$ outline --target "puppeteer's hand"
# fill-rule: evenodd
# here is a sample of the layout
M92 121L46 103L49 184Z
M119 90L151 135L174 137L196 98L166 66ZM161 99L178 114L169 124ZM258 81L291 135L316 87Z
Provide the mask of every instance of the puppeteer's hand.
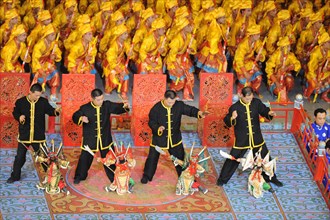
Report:
M24 124L25 120L25 115L21 115L19 118L19 122L22 124Z
M61 113L62 110L61 107L59 107L55 109L56 112Z
M236 110L232 112L232 114L231 118L232 120L236 119L238 115Z
M89 123L88 117L84 116L82 116L82 121L85 123Z
M130 107L129 102L127 100L123 100L123 105L124 103L123 108L129 109Z
M269 111L268 115L272 116L273 117L277 116L275 115L277 114L273 111Z
M202 112L204 111L199 111L198 114L199 118L205 118L205 116L206 116L211 112L206 111Z

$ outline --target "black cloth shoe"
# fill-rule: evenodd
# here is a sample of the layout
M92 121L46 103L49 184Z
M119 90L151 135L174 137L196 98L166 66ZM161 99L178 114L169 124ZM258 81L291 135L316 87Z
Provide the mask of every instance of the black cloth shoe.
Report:
M74 184L76 185L80 183L80 180L78 179L74 179Z
M9 178L8 178L6 182L9 184L13 183L14 182L19 180L15 180L11 177Z
M143 176L141 180L142 185L143 184L147 184L148 183L148 179L147 176L143 175Z
M223 186L225 184L221 181L223 180L218 179L216 185L221 186Z
M283 185L283 183L277 179L273 179L269 182L271 182L277 186L280 187L284 186Z

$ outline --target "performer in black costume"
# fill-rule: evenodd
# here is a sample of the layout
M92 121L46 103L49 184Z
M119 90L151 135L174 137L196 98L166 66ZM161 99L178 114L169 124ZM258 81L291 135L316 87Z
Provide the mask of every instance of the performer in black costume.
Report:
M111 114L122 114L129 111L129 106L127 102L121 103L116 103L109 101L104 101L103 92L99 89L94 89L91 93L92 101L81 106L79 110L74 113L72 117L73 122L83 127L82 150L79 159L74 178L74 184L79 184L81 180L85 180L93 160L93 156L88 152L84 149L84 145L88 145L89 148L94 152L100 151L101 157L105 158L107 153L109 152L109 148L113 147L113 143L111 134L110 117ZM106 173L110 181L113 182L114 178L114 174L108 167L104 167ZM115 165L111 165L110 168L115 171Z
M234 146L231 150L230 154L235 158L242 158L248 149L253 149L254 155L261 147L261 157L264 158L268 152L266 145L261 132L260 126L259 115L260 115L270 120L277 114L265 105L258 99L253 97L253 91L251 87L244 87L242 90L242 95L241 99L231 106L228 113L224 119L225 124L229 127L234 126L235 140ZM239 164L240 163L235 160L226 159L221 171L220 175L217 181L217 185L220 186L227 183L233 175ZM269 177L263 173L263 176L266 182L272 182L278 186L283 186L282 182L278 180L275 174L271 180L269 180Z
M177 96L176 92L172 90L167 90L164 95L164 99L155 104L151 109L149 113L149 122L148 124L152 131L152 139L149 150L149 153L145 164L143 176L140 183L146 184L148 181L152 181L154 175L156 171L160 153L155 149L156 145L162 149L167 149L170 154L181 160L184 160L184 150L182 142L182 137L180 129L181 123L181 119L182 115L186 115L192 117L201 118L205 118L206 112L201 111L195 107L187 105L184 102L176 100ZM182 171L182 166L176 166L176 171L179 177Z
M53 116L57 116L60 112L60 108L55 109L51 106L46 98L41 97L42 91L42 86L39 84L33 84L30 88L29 94L19 99L15 102L15 106L13 111L13 115L15 119L19 122L19 130L18 143L17 154L15 158L13 166L13 170L10 177L7 181L7 183L12 183L21 179L21 169L25 163L26 157L27 148L31 145L35 153L39 155L39 148L40 143L44 143L46 141L45 136L45 115ZM43 165L43 168L46 172L47 168Z

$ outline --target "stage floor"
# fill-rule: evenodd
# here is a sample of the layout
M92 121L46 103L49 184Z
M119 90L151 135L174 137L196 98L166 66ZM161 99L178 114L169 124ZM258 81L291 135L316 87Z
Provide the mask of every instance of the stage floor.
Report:
M113 192L105 192L104 188L108 183L102 166L95 161L92 165L87 180L82 182L78 185L73 185L73 175L80 151L79 148L66 147L65 152L67 157L70 161L71 168L64 173L71 194L67 196L65 194L49 195L36 189L35 185L39 182L40 175L36 170L30 154L22 170L22 180L8 185L6 181L10 174L12 164L16 153L16 149L0 149L0 200L1 219L131 219L266 219L330 219L329 210L315 182L295 139L291 133L281 132L264 132L264 137L273 157L278 157L276 174L285 185L280 188L273 185L276 193L265 192L263 198L257 199L251 196L247 190L247 171L240 175L236 172L230 182L222 187L217 187L215 183L224 160L219 154L220 149L228 152L230 148L208 148L206 155L210 154L212 158L207 165L207 172L201 181L209 191L206 195L199 192L186 196L175 196L176 173L169 157L161 156L157 171L153 181L144 186L140 182L144 162L148 151L147 147L133 147L133 152L138 163L132 172L132 176L136 183L133 189L133 193L120 196ZM183 133L183 141L189 149L194 141L199 148L201 144L196 133ZM133 143L131 136L126 132L114 132L114 139L126 143ZM58 143L61 137L55 133L47 136L48 141L53 138Z

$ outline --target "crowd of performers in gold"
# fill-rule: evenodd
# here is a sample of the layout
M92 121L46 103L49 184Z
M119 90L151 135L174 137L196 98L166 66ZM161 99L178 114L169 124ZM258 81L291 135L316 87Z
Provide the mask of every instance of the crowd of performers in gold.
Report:
M38 82L51 88L51 99L57 100L56 90L59 85L59 63L66 68L69 73L88 74L100 73L104 80L106 94L116 90L127 100L129 72L140 74L167 74L171 82L170 89L183 92L183 99L188 101L194 98L193 88L196 70L211 73L234 72L238 93L245 86L251 86L257 94L264 79L270 92L281 101L287 101L288 92L293 88L295 79L301 80L303 94L307 99L315 100L319 94L323 100L329 102L330 66L330 39L329 34L330 26L330 0L324 0L265 0L261 1L251 0L131 0L127 1L113 0L68 0L54 1L30 0L26 1L12 0L2 0L0 11L0 45L1 49L0 72L22 72L28 63L33 77L33 83Z

